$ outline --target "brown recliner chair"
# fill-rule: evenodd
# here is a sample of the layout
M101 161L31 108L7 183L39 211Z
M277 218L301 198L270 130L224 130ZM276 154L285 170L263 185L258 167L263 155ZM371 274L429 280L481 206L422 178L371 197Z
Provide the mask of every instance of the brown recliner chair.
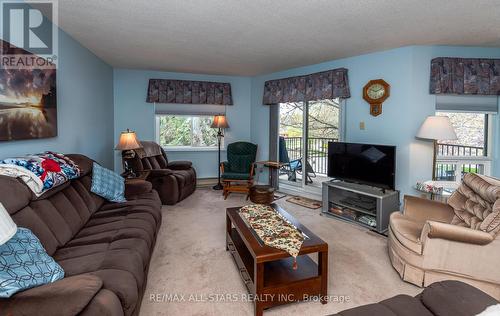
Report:
M143 147L135 150L135 157L127 159L127 162L134 172L149 171L147 180L151 182L155 190L158 191L162 204L172 205L177 203L189 196L195 191L197 182L195 169L192 167L192 163L188 161L175 161L169 162L166 154L162 147L156 143L151 141L140 141Z

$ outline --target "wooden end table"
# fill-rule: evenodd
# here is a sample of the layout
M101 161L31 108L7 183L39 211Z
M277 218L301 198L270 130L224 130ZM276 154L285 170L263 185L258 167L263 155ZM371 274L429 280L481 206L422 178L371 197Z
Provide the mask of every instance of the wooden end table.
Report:
M141 171L134 174L136 175L132 177L128 177L127 174L123 173L120 175L125 178L125 181L126 183L138 181L146 181L151 172L148 170L143 170L145 171Z
M278 178L277 176L280 168L284 166L285 164L278 161L258 161L254 163L258 168L267 167L269 170L269 185L270 185L275 189L277 189L278 185Z
M239 207L226 209L226 250L231 253L243 280L250 294L255 295L254 305L256 316L262 316L263 310L271 307L303 300L307 298L318 297L322 304L327 304L328 264L328 244L321 239L301 224L293 217L276 204L270 205L279 212L300 230L309 237L303 243L297 259L298 266L297 270L292 270L293 258L284 251L264 245L252 228L248 227L239 214ZM318 265L307 254L318 253Z

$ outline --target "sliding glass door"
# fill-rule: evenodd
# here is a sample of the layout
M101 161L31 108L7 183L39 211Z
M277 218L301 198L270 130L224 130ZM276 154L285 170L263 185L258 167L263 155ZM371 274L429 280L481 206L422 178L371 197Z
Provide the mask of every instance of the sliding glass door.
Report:
M302 174L299 172L298 167L299 162L303 155L304 127L304 108L305 102L296 102L292 103L280 103L279 120L279 130L278 151L280 163L281 162L285 164L279 171L279 178L281 183L297 186L302 186Z
M342 120L341 102L338 98L333 100L326 100L290 103L281 103L279 117L279 153L280 161L286 165L280 171L280 184L291 185L305 189L307 186L314 191L320 191L322 181L327 180L328 148L328 142L337 141L341 138Z

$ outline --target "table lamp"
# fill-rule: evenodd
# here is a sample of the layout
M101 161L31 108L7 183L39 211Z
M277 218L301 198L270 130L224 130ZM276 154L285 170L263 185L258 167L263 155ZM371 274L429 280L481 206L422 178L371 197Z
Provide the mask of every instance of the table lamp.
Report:
M135 132L134 132L129 129L125 131L121 132L119 142L115 148L117 150L122 150L122 160L125 173L128 177L136 177L130 166L127 159L131 159L135 157L134 149L142 148L142 146L138 140Z
M10 216L4 206L0 202L0 245L4 244L10 239L14 236L17 231L17 225L15 224Z
M221 140L224 136L222 132L222 129L229 128L229 126L225 115L215 115L212 123L211 128L218 128L217 136L218 140L218 183L214 186L213 187L214 190L221 190L224 188L223 187L220 180L220 174L221 152Z
M415 137L423 139L433 140L433 151L432 180L436 180L436 161L438 149L437 140L456 140L457 136L451 123L449 117L445 116L430 116L425 119Z

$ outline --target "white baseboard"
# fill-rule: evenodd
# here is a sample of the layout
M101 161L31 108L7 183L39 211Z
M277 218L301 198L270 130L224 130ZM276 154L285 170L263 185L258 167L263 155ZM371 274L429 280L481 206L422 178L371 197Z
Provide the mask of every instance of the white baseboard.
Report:
M278 191L290 195L294 195L312 199L321 201L322 199L321 191L317 190L309 190L293 186L294 185L288 185L282 184L280 183Z
M197 181L197 187L201 188L206 187L210 187L215 185L216 183L217 185L217 178L198 178Z

